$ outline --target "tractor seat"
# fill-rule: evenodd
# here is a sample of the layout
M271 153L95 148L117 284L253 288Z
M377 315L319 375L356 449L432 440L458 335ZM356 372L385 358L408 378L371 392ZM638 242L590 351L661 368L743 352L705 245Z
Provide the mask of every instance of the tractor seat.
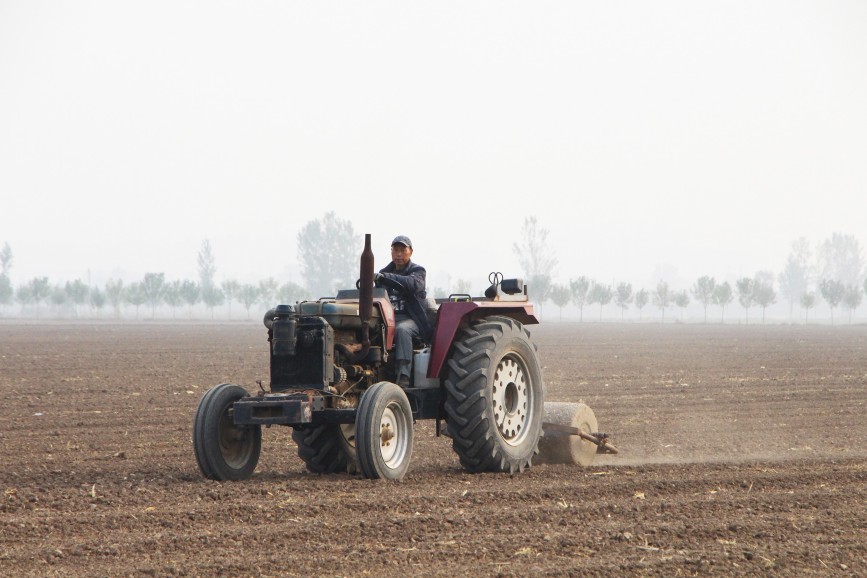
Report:
M431 327L435 326L437 316L439 308L439 305L434 298L428 297L426 300L426 311L429 323L430 323Z
M432 329L435 327L439 306L435 299L428 297L425 301L426 307L425 309L429 323ZM413 338L413 349L421 349L431 345L430 341L426 341L419 338Z

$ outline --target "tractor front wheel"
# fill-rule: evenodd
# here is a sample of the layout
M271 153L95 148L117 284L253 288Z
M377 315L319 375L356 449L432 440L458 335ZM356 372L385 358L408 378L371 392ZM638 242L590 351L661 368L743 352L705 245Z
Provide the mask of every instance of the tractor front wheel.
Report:
M402 479L408 470L413 450L413 416L407 396L401 388L395 384L387 382L379 382L371 387L362 395L356 418L356 432L355 443L359 466L365 478L397 480Z
M522 324L509 317L492 316L481 320L462 332L455 342L445 385L446 395L445 408L454 451L458 454L462 466L472 472L516 472L530 466L533 457L537 454L542 428L544 389L536 348Z
M236 426L233 420L233 404L249 394L239 385L220 384L206 392L199 404L194 421L193 441L195 453L199 467L205 477L219 481L248 479L257 466L261 448L261 428L257 426Z

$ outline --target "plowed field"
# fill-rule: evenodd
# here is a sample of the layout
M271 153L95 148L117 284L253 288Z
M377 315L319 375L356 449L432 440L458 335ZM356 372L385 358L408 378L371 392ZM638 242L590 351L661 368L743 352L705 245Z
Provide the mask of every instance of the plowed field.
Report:
M591 324L550 323L530 328L541 353L549 401L586 401L622 454L599 457L592 467L538 465L519 475L471 475L461 470L448 438L435 437L431 422L418 422L412 468L403 483L372 481L345 474L324 477L306 473L285 427L264 430L262 458L252 480L233 483L208 482L199 474L191 445L192 418L202 393L219 382L235 382L254 392L256 379L268 380L267 337L261 323L199 324L23 323L0 322L0 559L1 576L365 576L808 575L867 576L867 331L866 327Z

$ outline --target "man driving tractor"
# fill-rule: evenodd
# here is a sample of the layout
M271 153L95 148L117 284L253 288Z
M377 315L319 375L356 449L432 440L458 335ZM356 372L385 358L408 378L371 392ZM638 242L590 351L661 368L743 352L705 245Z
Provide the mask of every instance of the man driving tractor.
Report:
M378 273L374 275L375 285L386 289L395 313L395 364L396 381L402 388L410 385L410 371L413 352L413 339L428 341L432 331L426 312L426 271L424 267L411 261L413 250L412 241L406 235L399 235L392 240L391 249L392 261Z

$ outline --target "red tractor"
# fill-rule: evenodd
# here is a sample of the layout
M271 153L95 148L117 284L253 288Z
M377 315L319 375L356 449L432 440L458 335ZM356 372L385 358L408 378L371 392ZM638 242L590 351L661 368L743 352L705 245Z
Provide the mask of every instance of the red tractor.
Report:
M522 280L494 276L484 299L458 294L431 306L434 330L429 344L420 342L414 354L411 384L403 389L393 382L394 312L385 290L373 287L374 271L370 235L366 235L358 289L338 291L337 297L277 306L264 316L270 347L270 392L262 389L254 396L238 385L221 384L205 392L196 412L193 435L196 458L204 476L217 480L249 479L257 464L261 447L261 426L289 425L300 456L312 473L361 472L366 478L402 479L409 467L413 449L413 423L420 419L436 420L438 433L444 419L463 468L473 472L516 472L530 466L539 449L545 411L543 378L537 351L525 326L538 323ZM587 456L606 446L604 434L595 434L596 422L586 405L578 412L569 407L549 435L563 438L547 453L571 456L554 461L578 461L575 455ZM578 435L577 444L567 438Z

